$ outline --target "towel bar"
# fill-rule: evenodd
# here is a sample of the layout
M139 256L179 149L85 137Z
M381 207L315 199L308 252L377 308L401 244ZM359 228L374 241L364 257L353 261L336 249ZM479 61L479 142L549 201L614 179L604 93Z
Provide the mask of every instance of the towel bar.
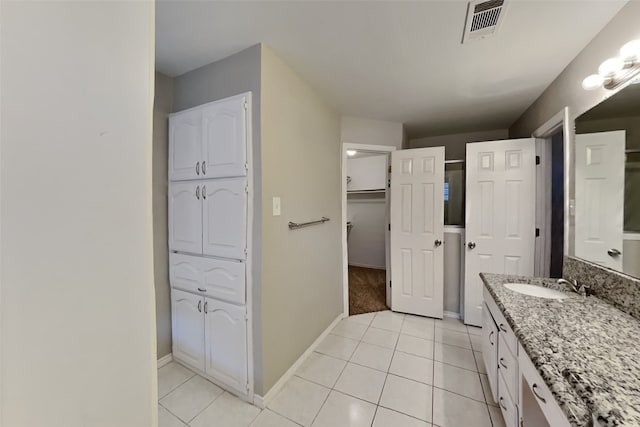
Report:
M321 224L325 222L330 221L330 218L324 217L323 217L319 220L301 223L289 222L288 225L291 230L295 230L301 228L318 224Z

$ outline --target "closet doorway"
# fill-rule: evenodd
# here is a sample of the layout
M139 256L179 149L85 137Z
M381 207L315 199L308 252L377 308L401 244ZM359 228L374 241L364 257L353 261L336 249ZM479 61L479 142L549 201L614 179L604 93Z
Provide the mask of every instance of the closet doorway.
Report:
M344 302L344 311L347 316L386 310L391 307L390 285L391 276L390 267L389 232L389 206L390 200L389 179L390 154L396 147L343 143L342 163L343 260Z

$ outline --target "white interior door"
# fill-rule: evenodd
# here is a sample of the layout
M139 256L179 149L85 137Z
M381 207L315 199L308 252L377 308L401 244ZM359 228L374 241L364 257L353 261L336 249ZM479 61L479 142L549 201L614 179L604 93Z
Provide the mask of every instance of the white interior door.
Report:
M203 254L208 255L234 259L246 259L247 203L247 179L217 179L202 181L203 213L202 236L203 242Z
M483 287L479 272L529 276L534 276L535 231L535 139L524 139L471 143L466 145L466 240L464 306L464 320L466 324L482 326Z
M623 260L624 186L625 174L625 131L612 131L589 134L576 135L575 232L575 256L618 270L622 272Z
M396 151L392 153L391 192L391 242L392 310L401 312L433 317L442 318L444 309L443 292L443 251L442 244L444 237L444 147L437 147Z

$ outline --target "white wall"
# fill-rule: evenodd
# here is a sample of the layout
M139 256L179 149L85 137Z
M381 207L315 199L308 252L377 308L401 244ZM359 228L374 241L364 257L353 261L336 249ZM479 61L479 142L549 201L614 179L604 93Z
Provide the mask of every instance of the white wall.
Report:
M508 139L508 129L495 129L495 130L471 132L436 136L432 136L410 139L408 148L420 148L445 146L445 158L448 160L464 160L466 153L465 148L467 143Z
M2 425L8 427L114 427L156 426L157 422L156 341L153 282L151 144L154 55L154 7L152 2L2 2L0 27L2 75L1 80L1 200L2 366Z
M377 145L395 146L398 150L402 148L404 137L403 123L360 118L349 116L342 116L341 121L341 141L344 143L351 143Z

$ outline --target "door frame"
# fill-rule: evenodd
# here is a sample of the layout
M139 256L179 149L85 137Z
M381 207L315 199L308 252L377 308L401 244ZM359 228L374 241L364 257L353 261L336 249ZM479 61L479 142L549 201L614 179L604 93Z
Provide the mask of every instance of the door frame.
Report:
M551 138L561 130L563 134L563 156L564 210L564 224L563 251L564 255L569 255L570 207L570 168L573 160L571 146L573 139L573 128L571 124L569 107L565 107L555 114L542 125L532 132L531 137L536 138L536 155L541 157L541 165L536 170L536 224L540 229L540 236L536 238L534 267L535 275L541 277L549 277L550 273L551 241L551 169L550 165L551 157Z
M347 150L357 150L371 152L377 152L381 154L386 154L388 158L387 164L390 165L390 161L391 153L396 150L396 146L389 146L343 142L341 152L341 227L343 283L343 313L345 317L349 316L348 254L347 235L347 231L346 227L347 219ZM387 274L386 287L387 303L390 307L391 302L391 298L388 281L390 280L390 263L389 259L390 253L390 244L389 231L385 230L385 237L386 268ZM386 200L387 219L389 220L389 209L390 189L387 185Z

